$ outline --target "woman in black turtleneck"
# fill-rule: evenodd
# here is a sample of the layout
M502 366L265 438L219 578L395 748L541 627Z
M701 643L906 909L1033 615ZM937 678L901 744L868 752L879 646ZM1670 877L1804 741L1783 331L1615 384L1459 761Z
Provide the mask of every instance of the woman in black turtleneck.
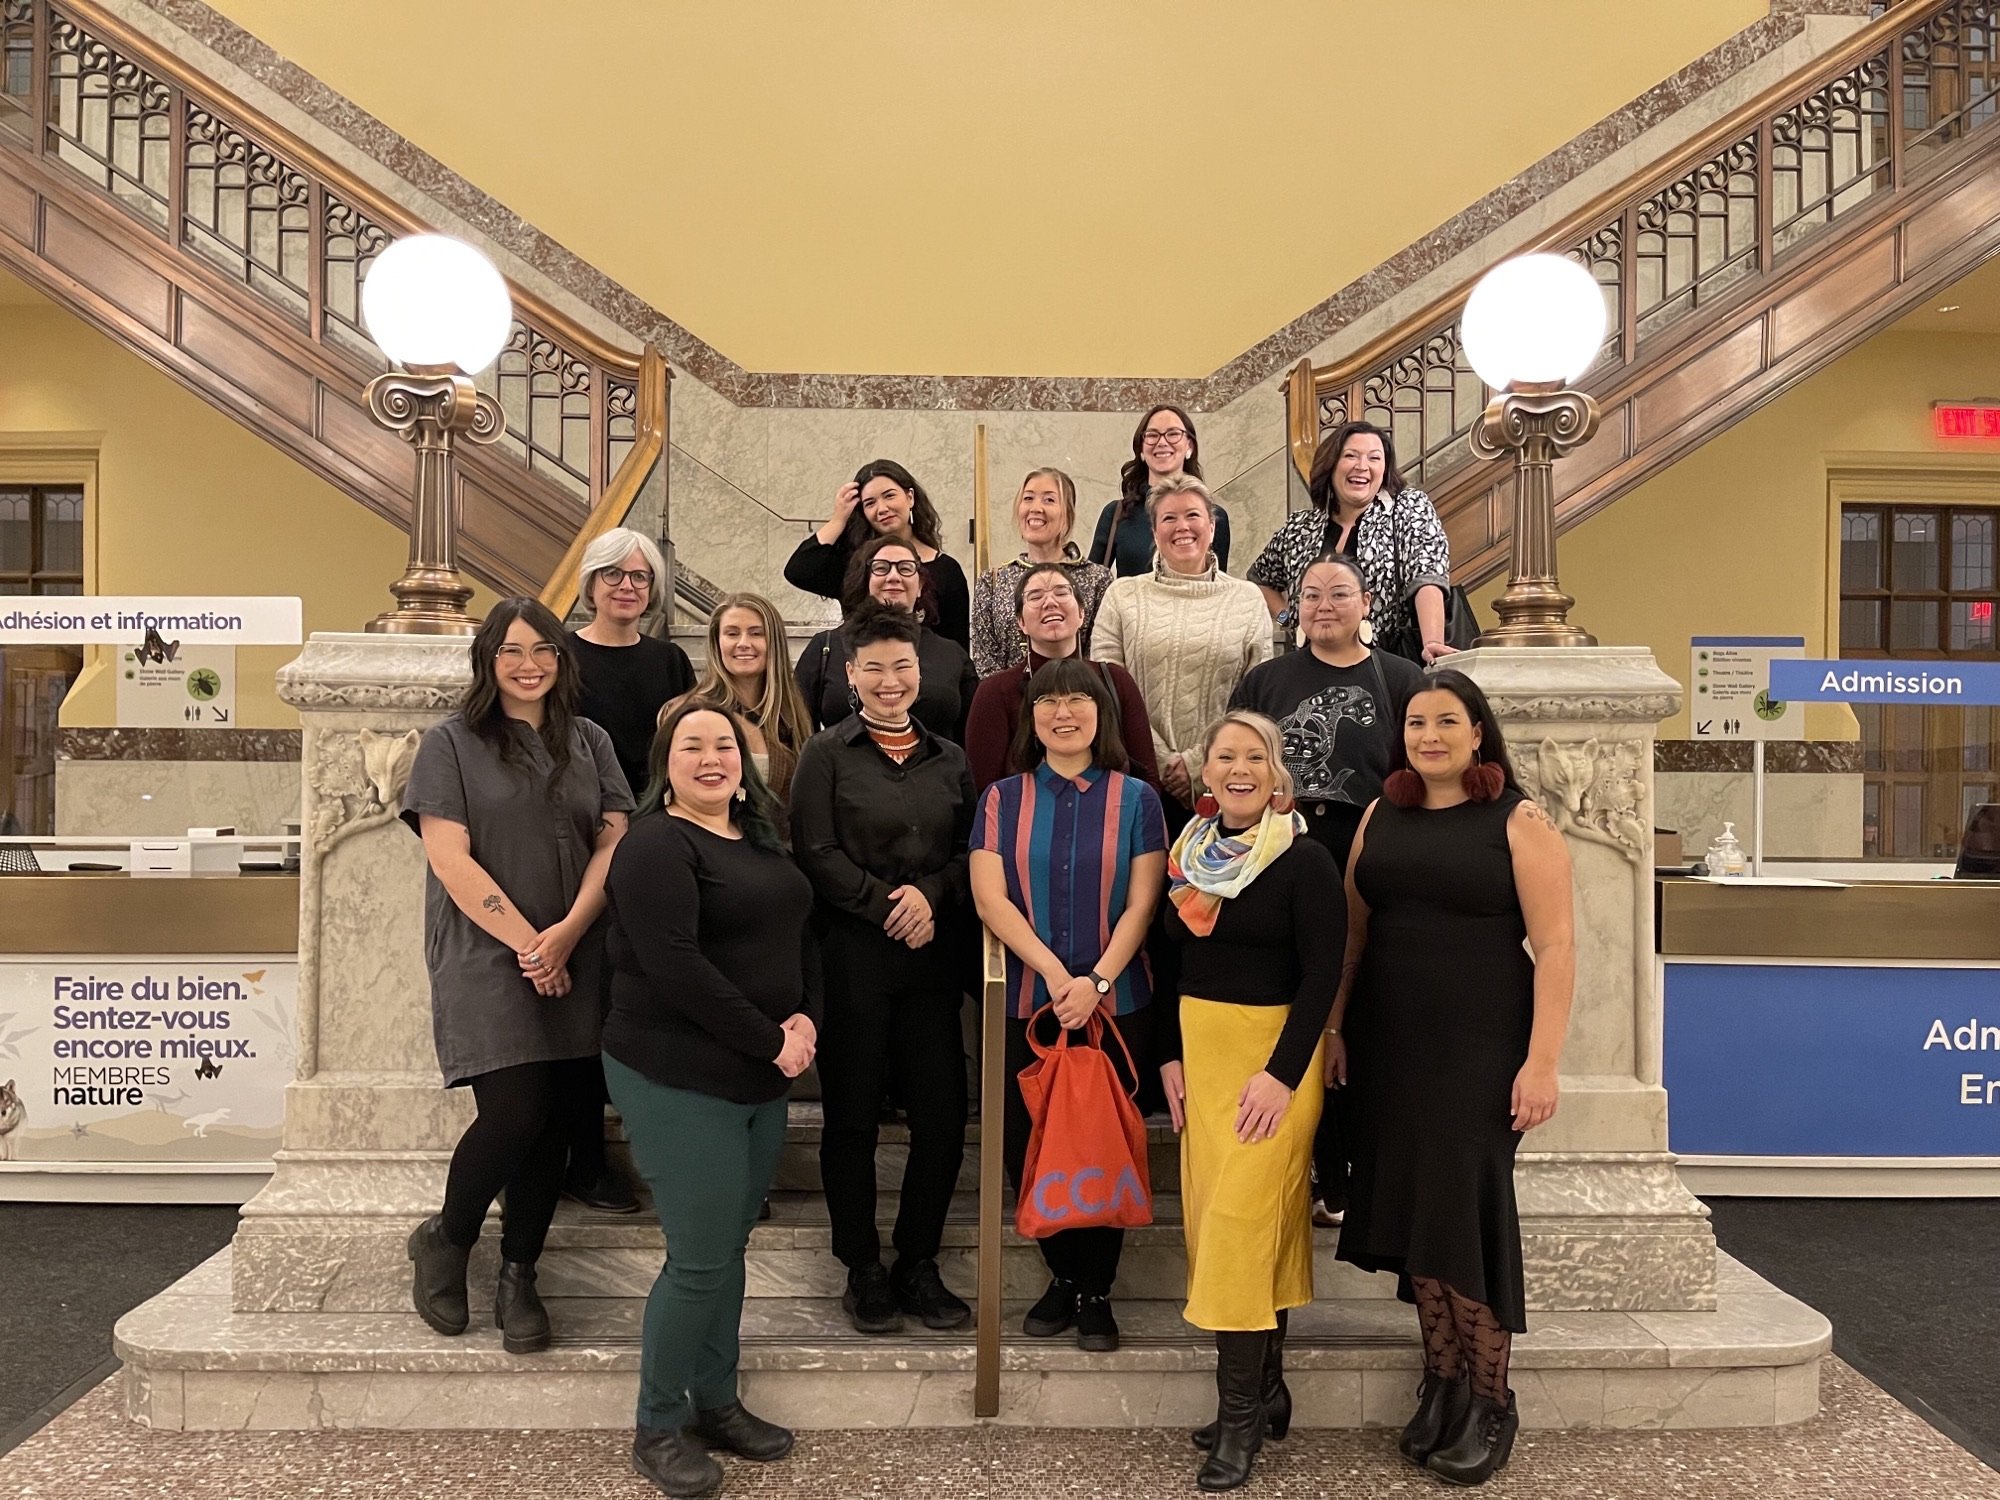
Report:
M976 797L965 753L913 713L922 693L921 626L908 610L877 604L855 610L842 630L845 674L860 710L807 742L794 774L791 801L794 855L815 889L824 929L826 1035L818 1057L824 1112L821 1165L835 1254L849 1270L844 1307L861 1333L894 1333L907 1312L935 1330L961 1327L971 1311L939 1278L936 1256L963 1155L968 1105L960 1015L971 925L967 851ZM875 1150L881 1100L892 1090L907 1115L910 1147L894 1234L895 1268L883 1268L877 1231Z

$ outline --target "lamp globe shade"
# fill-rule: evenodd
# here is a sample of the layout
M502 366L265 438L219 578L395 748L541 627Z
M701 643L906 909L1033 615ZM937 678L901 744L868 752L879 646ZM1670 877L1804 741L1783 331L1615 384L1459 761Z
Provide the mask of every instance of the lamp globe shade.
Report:
M469 374L492 365L509 338L513 304L505 282L488 257L470 245L446 235L420 234L397 239L375 259L361 286L361 310L366 330L392 362L406 367L451 365Z
M1602 291L1592 274L1565 256L1541 253L1512 258L1494 267L1474 287L1460 320L1460 343L1471 366L1489 387L1500 392L1517 383L1568 383L1583 374L1597 356L1606 332L1606 312Z

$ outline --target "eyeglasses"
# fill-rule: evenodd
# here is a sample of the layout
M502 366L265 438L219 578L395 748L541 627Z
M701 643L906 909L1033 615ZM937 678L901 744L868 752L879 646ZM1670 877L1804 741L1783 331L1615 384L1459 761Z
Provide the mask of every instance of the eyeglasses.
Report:
M1142 440L1145 446L1167 446L1179 443L1189 437L1188 431L1180 428L1163 429L1145 433Z
M653 581L653 573L646 569L637 569L629 570L617 567L608 567L598 571L598 579L615 588L628 581L640 589L649 589Z
M1021 596L1023 607L1036 606L1057 600L1074 601L1076 596L1072 588L1065 585L1058 585L1043 589L1033 589L1026 592Z
M869 569L870 575L879 578L893 575L906 579L914 578L919 572L920 564L913 560L891 560L875 559L870 562Z
M1316 590L1302 590L1300 596L1301 605L1309 606L1325 600L1340 604L1352 603L1362 597L1362 591L1349 587L1335 589L1322 593Z
M1072 713L1080 713L1087 706L1094 705L1094 699L1088 694L1050 694L1035 698L1033 706L1038 710L1047 709L1052 712L1066 709Z
M495 651L495 660L502 664L517 665L531 658L537 665L548 666L554 665L560 659L557 647L548 643L540 643L526 649L516 644L509 643L501 646Z

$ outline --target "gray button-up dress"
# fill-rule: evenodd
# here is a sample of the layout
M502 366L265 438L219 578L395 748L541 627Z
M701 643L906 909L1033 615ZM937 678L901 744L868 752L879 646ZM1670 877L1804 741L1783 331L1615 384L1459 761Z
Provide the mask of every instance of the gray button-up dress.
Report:
M508 721L522 758L509 764L456 713L424 734L404 798L402 818L417 832L422 814L448 819L468 828L472 855L523 917L539 931L562 919L574 903L605 812L629 812L635 807L608 735L590 720L573 721L569 770L552 796L546 789L551 759L539 736L522 722ZM426 872L425 938L437 1056L447 1086L457 1086L480 1074L520 1064L585 1057L599 1051L604 987L602 921L579 943L569 962L572 990L562 998L543 998L521 972L515 951L482 930L460 910L434 873Z

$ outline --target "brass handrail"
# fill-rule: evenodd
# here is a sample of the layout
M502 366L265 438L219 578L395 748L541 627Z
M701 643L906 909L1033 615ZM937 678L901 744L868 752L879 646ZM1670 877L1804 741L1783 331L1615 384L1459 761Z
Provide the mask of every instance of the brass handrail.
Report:
M639 362L638 426L633 447L577 533L539 596L559 619L567 618L578 597L581 559L591 543L623 522L656 463L666 462L668 406L666 388L673 374L655 346L646 344ZM670 598L670 581L657 580L662 597Z
M980 1126L974 1415L985 1419L999 1414L1000 1390L1004 1236L1003 1216L1005 1091L1009 1087L1005 1064L1005 949L991 931L983 928L983 951L981 1009Z
M1566 250L1746 136L1764 128L1770 118L1838 79L1904 35L1962 0L1908 0L1893 7L1807 68L1779 80L1663 158L1601 194L1551 227L1533 236L1514 253ZM1337 362L1319 368L1303 357L1285 379L1288 448L1298 474L1306 478L1319 440L1319 399L1353 385L1391 362L1420 348L1458 316L1477 279L1476 275ZM1892 181L1900 182L1903 122L1894 108L1887 123L1897 143ZM1890 88L1899 103L1902 56L1892 52ZM1623 351L1628 364L1635 351L1628 348ZM1621 287L1622 295L1632 296L1632 287Z

